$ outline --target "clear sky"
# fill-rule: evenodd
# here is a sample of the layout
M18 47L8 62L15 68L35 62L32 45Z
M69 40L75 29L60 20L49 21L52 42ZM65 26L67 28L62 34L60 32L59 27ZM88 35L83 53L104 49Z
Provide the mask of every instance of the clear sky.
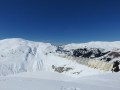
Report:
M76 43L92 41L116 41L120 40L120 0L0 0L0 39L11 38L21 38L36 41L40 41L49 42L57 44L72 43L70 42Z

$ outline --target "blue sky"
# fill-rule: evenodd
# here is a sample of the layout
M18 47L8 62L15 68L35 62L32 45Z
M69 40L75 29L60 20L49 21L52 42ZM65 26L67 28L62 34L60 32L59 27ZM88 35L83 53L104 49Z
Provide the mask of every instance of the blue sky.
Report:
M72 43L72 42L76 43L92 41L116 41L120 40L120 1L118 0L0 0L0 39L11 38L22 38L30 40L37 41L50 42L56 44Z

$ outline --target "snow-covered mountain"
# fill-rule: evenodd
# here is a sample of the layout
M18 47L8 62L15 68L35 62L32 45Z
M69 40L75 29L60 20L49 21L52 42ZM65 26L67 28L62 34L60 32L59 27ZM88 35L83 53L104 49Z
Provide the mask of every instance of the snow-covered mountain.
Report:
M77 44L71 44L60 46L58 47L57 51L61 53L64 53L69 56L70 55L71 55L75 57L80 57L89 58L93 58L106 61L110 61L119 60L120 58L120 41L110 42L105 42L95 41L97 42L92 42Z
M48 53L52 51L54 51L55 47L48 43L41 43L33 42L21 39L4 39L6 40L1 40L0 43L0 74L4 74L5 75L9 73L16 73L31 70L29 71L33 70L31 71L38 70L43 70L45 67L44 68L43 64L45 61L46 60L42 60L47 54Z
M119 84L119 77L120 73L105 72L98 69L95 65L99 66L101 68L105 68L102 66L109 65L108 63L117 59L119 59L120 53L120 48L119 50L120 43L118 42L93 42L82 44L73 44L58 46L51 45L50 43L36 42L34 42L22 39L16 38L12 38L14 39L8 39L0 40L0 90L41 90L90 90L118 90L120 89ZM92 66L97 68L96 69L89 67L85 64L86 60L88 60L90 66L92 64L94 65ZM94 63L94 58L96 63L97 64L89 62L90 60ZM5 78L4 75L8 75ZM105 60L105 61L100 62L102 61L100 60ZM111 59L106 59L104 58L109 58ZM106 65L106 60L108 60ZM96 75L96 74L100 74L101 75ZM82 61L85 60L85 62ZM73 78L76 77L78 78Z
M50 44L49 43L35 42L30 41L26 40L13 38L14 39L10 39L0 40L0 75L5 75L17 73L24 72L44 71L54 72L58 72L64 74L77 77L86 75L90 75L100 73L100 71L92 69L69 60L65 58L59 57L57 52L56 54L57 47Z
M118 56L120 49L119 51L120 42L93 42L82 44L74 44L64 45L59 47L49 44L51 43L34 42L22 39L16 38L12 38L14 39L8 39L0 40L0 75L5 75L23 72L45 71L53 72L57 72L68 75L72 76L77 77L88 75L91 75L101 73L101 71L87 67L88 66L81 65L78 63L74 61L70 60L66 58L61 57L58 55L67 55L75 57L73 56L77 54L79 53L83 56L84 56L90 52L92 52L90 55L90 57L95 56L95 58L104 58L110 56L115 58L116 54L116 52L119 59L119 54ZM97 53L99 55L100 53L100 57L96 57ZM81 54L80 51L85 52ZM75 53L76 50L76 54ZM114 51L115 53L113 53Z

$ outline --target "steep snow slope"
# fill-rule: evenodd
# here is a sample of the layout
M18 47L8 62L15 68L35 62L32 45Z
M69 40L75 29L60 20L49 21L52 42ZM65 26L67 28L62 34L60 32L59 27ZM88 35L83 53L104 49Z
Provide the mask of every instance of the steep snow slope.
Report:
M5 75L17 73L23 72L34 71L42 71L57 72L72 76L77 77L88 75L91 75L101 73L100 71L89 68L85 66L79 64L75 62L68 60L64 58L62 58L56 55L56 47L48 43L34 42L29 41L21 39L5 39L0 41L0 75Z
M86 77L82 77L78 79L74 79L70 77L64 76L65 75L61 76L60 74L48 73L41 72L37 72L37 73L29 73L25 73L18 75L10 77L0 77L0 90L120 90L120 84L119 86L120 81L120 77L119 79L120 73L114 73L102 75L98 75ZM35 79L33 76L33 75L35 75ZM57 78L55 77L59 77L59 78ZM60 78L61 78L61 80L59 79ZM46 79L45 77L46 75ZM37 77L36 75L37 74ZM48 78L49 77L51 78ZM57 79L54 79L55 78Z
M53 52L55 51L55 47L50 44L46 43L38 43L25 40L21 39L4 39L6 40L1 40L0 43L0 74L4 74L5 75L9 73L15 73L25 71L31 70L30 71L38 70L42 70L44 69L43 64L45 61L46 60L42 60L44 56L48 53L52 51Z

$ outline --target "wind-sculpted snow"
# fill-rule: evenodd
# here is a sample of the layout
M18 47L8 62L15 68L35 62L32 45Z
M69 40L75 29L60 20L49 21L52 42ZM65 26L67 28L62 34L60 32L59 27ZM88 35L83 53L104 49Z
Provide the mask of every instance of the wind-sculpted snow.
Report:
M41 70L43 70L44 67L43 66L45 60L42 59L46 56L46 54L50 52L54 52L55 47L50 44L46 43L39 43L31 42L26 40L18 39L7 39L5 40L1 40L0 43L0 76L1 74L6 75L12 73L16 73L28 71Z

